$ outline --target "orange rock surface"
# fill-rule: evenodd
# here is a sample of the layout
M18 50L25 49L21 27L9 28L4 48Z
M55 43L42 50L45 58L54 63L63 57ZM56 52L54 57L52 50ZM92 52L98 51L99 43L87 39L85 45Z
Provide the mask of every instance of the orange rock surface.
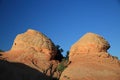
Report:
M42 54L40 55L44 54L50 57L47 59L50 59L54 58L54 57L56 54L56 49L54 45L50 39L43 34L37 31L30 29L28 30L27 31L27 32L20 34L18 34L14 41L13 45L11 49L11 51L27 51L25 50L29 51L28 50L39 52Z
M16 62L25 64L33 68L38 70L44 74L46 74L48 76L54 77L58 78L60 74L56 70L57 66L59 62L60 61L54 60L55 55L56 57L57 51L55 45L53 43L48 37L41 33L37 31L30 29L28 30L24 33L20 34L17 35L15 39L12 47L10 51L2 53L0 54L2 54L1 58L3 61L3 59L8 61L11 62Z
M120 80L120 62L116 57L112 56L108 53L107 52L107 48L108 50L110 46L108 42L102 37L96 34L92 33L87 33L74 44L72 46L70 50L69 59L71 62L70 66L69 64L68 66L63 72L60 78L60 80Z

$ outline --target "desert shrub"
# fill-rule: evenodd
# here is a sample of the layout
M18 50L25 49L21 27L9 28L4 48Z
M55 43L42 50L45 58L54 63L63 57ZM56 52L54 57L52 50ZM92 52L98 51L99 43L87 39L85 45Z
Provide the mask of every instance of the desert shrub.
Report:
M62 54L63 50L64 51L62 48L61 49L59 45L56 45L57 53L55 57L55 60L63 61L61 60L64 58Z
M64 58L64 60L63 58L61 62L58 66L57 69L60 73L61 72L66 68L68 63L68 59Z
M57 56L57 59L59 59L60 62L59 65L57 66L57 71L59 71L59 72L63 72L65 68L68 66L71 62L69 61L69 51L66 52L66 56L64 57L62 56L61 58L60 56ZM59 45L57 45L57 50L59 55L63 52L63 49L62 48L61 49ZM59 58L60 58L60 59Z
M0 52L4 52L4 51L0 49Z
M57 68L58 71L61 72L67 67L62 63L60 63Z
M112 56L113 58L118 59L120 59L116 56Z

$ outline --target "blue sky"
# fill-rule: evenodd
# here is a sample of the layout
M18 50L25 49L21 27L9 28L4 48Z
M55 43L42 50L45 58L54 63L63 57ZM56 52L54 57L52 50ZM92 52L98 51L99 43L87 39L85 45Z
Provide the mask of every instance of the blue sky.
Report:
M52 41L57 45L60 45L64 50L64 56L66 52L66 51L70 49L71 45L75 43L81 37L85 34L85 33L90 32L96 33L104 37L110 43L111 47L109 50L109 53L120 58L120 47L119 49L120 43L120 1L118 0L0 0L0 49L5 50L7 50L6 51L10 49L17 34L25 32L29 28L37 30L43 33L53 40Z

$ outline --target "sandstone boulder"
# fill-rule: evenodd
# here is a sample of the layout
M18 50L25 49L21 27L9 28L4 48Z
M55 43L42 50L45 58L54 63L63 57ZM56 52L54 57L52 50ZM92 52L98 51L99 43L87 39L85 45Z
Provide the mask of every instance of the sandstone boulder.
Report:
M69 54L70 60L74 60L70 58L73 58L71 57L78 56L80 53L80 55L84 54L82 55L88 54L92 54L90 55L95 54L96 54L100 52L107 52L107 48L108 50L110 46L109 44L103 37L93 33L89 33L85 34L81 39L80 37L80 41L79 39L74 45L73 44L70 50L70 56Z
M2 54L1 58L2 60L6 60L10 62L22 63L27 65L28 66L38 70L39 71L44 74L51 77L49 80L51 80L53 78L58 78L60 74L56 69L58 64L59 64L59 61L58 61L54 59L57 53L57 50L54 44L53 43L48 37L41 33L37 31L30 29L28 30L24 33L20 34L18 34L14 41L13 45L10 51L2 53L0 54Z
M110 46L108 42L102 37L96 34L92 33L87 33L74 44L73 45L70 50L69 59L71 62L70 66L69 64L68 66L63 72L60 78L60 80L120 80L120 62L116 57L112 56L108 53L107 52L107 48L108 50Z
M44 54L49 56L48 60L49 59L54 58L54 57L56 54L56 50L55 46L51 40L43 34L37 31L30 29L28 30L27 31L27 32L20 34L18 34L14 41L13 45L11 49L11 51L31 51L29 50L34 51L42 53L41 54L41 56Z

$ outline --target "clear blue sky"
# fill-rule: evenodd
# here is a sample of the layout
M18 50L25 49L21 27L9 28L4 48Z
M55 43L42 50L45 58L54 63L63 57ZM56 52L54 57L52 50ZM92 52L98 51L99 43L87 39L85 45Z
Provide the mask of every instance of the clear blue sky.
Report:
M96 33L102 36L107 40L108 40L111 45L111 48L109 49L109 53L120 58L120 1L118 0L0 0L0 49L4 50L8 50L10 49L17 34L25 32L29 28L37 30L43 33L49 37L50 38L51 38L54 43L59 45L64 49L64 53L63 53L65 56L66 51L70 49L71 45L75 43L81 36L88 32L91 32Z

